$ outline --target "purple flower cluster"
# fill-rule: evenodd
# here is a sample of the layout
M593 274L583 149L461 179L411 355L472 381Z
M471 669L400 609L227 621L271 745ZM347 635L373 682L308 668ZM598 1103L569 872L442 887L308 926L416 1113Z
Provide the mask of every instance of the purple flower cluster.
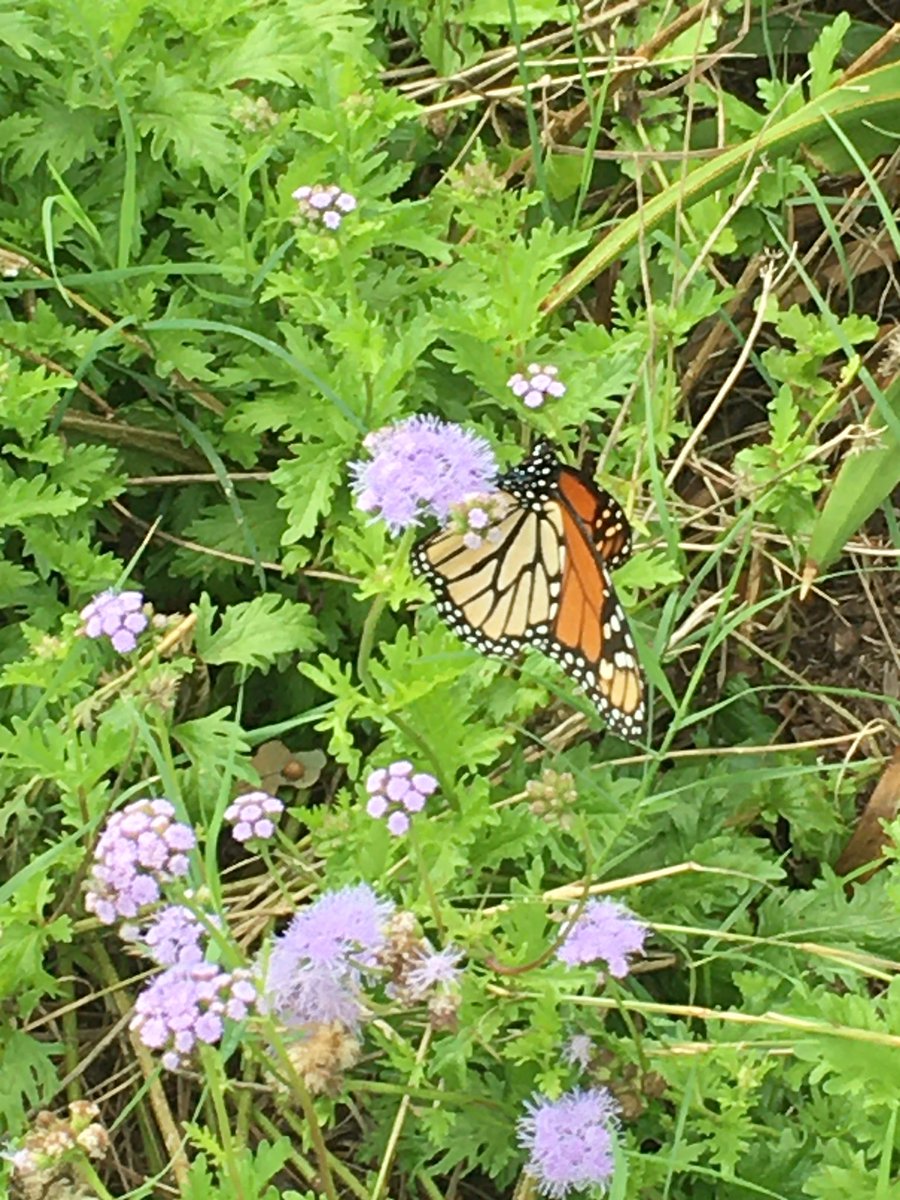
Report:
M542 1192L556 1200L561 1200L569 1191L609 1185L614 1169L613 1146L614 1119L617 1107L611 1093L604 1087L566 1093L555 1101L536 1095L526 1106L526 1115L519 1120L517 1130L519 1143L528 1153L526 1168L537 1182Z
M487 441L455 424L430 416L413 416L392 426L385 427L367 435L363 444L371 456L369 460L353 462L350 466L358 507L365 513L378 513L394 534L420 524L424 515L431 515L446 523L452 507L474 493L490 492L496 472L496 460Z
M366 789L369 795L367 810L370 816L380 819L386 816L388 830L396 836L404 835L410 827L410 815L419 812L423 809L427 799L438 787L437 779L426 773L415 773L412 763L402 760L370 773L366 782Z
M291 197L298 202L301 214L311 221L320 223L331 230L338 230L344 216L357 208L357 201L354 196L341 190L337 185L316 184L311 186L305 185L294 190Z
M516 397L520 398L526 407L533 409L541 407L548 398L560 398L566 393L566 387L558 377L558 370L555 366L532 363L527 368L527 373L515 373L508 381L508 386Z
M89 604L81 610L79 615L84 622L83 635L93 639L108 637L116 650L121 653L133 651L137 644L137 636L148 626L148 618L142 610L144 596L138 591L117 592L110 588L94 597Z
M268 839L274 834L275 825L272 819L283 811L284 805L279 799L263 791L252 791L236 797L232 804L225 810L224 818L232 827L232 835L237 841L242 843L252 839Z
M212 963L203 961L196 964L175 964L157 976L137 998L130 1028L148 1049L162 1052L162 1065L168 1069L175 1069L185 1064L198 1043L216 1044L222 1036L225 1019L243 1020L252 1012L258 1001L258 993L247 970L224 971Z
M426 942L426 946L407 973L405 983L411 998L415 1000L421 1000L437 989L452 989L457 986L462 973L458 965L462 957L462 952L450 945L439 952Z
M644 944L649 931L625 906L609 899L594 899L588 901L567 937L556 953L558 958L567 965L574 966L601 960L606 963L610 974L618 979L626 976L630 968L630 956L642 953Z
M132 919L143 909L159 901L162 883L187 875L189 864L187 853L195 846L195 836L190 827L175 820L175 809L167 799L139 799L111 816L97 844L84 906L104 924L111 925L121 918Z
M183 905L173 904L160 909L143 927L121 926L120 933L124 940L135 943L154 961L160 966L167 967L177 965L196 965L204 959L204 941L207 931L200 919L188 908Z
M582 1033L573 1033L568 1039L563 1048L563 1058L568 1062L585 1070L589 1067L594 1053L594 1044L589 1035Z
M285 1025L291 1027L338 1021L348 1029L356 1029L362 1017L360 986L363 973L377 968L379 952L385 943L385 927L393 909L392 903L380 899L367 884L325 893L315 902L297 913L286 930L275 941L264 967L263 993L267 1009Z
M493 493L476 494L451 507L451 527L461 535L465 545L472 550L478 549L486 542L498 542L501 535L499 526L510 510L512 503L511 499L505 492L497 491Z

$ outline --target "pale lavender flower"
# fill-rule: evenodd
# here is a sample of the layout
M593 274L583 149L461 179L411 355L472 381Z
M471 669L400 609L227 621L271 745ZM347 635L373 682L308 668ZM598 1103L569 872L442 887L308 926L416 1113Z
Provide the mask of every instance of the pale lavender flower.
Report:
M609 973L616 978L623 978L630 969L630 956L640 954L649 931L626 907L612 900L596 898L589 900L557 953L558 958L571 967L601 960L606 963Z
M430 515L445 523L452 507L474 493L486 493L493 490L492 482L496 473L496 461L487 440L455 424L434 417L417 415L368 434L363 443L371 459L350 463L358 508L367 513L378 513L394 534L420 524L424 516Z
M408 971L405 982L412 998L418 1000L424 999L429 992L438 989L452 989L457 986L461 973L458 964L462 957L462 952L450 945L439 952L426 943L427 947Z
M242 843L252 839L268 839L275 833L275 824L272 818L283 812L284 806L279 799L263 791L256 790L239 795L225 811L224 819L232 825L232 835L237 841Z
M610 1092L604 1088L571 1091L554 1101L536 1094L526 1105L526 1114L517 1123L518 1144L528 1152L527 1171L533 1176L542 1192L555 1200L559 1200L573 1190L608 1186L614 1171L613 1135L616 1104Z
M317 184L312 186L304 185L294 190L291 197L297 201L301 215L313 223L320 223L332 231L338 229L344 216L357 208L357 200L353 195L343 191L336 185Z
M168 968L155 978L138 996L130 1028L148 1049L162 1053L162 1065L168 1069L175 1069L185 1064L198 1043L215 1044L221 1039L226 1019L244 1020L258 1003L258 994L249 972L245 970L225 971L215 964L203 961L197 964L177 964Z
M371 772L366 781L366 789L369 795L367 813L378 820L386 816L387 827L392 834L399 836L407 832L410 825L410 815L422 811L428 797L438 788L437 780L429 774L415 771L412 762L400 760L385 768L381 768Z
M286 930L276 939L265 964L263 992L267 1009L287 1026L337 1021L349 1028L356 1028L362 1016L360 986L362 973L377 967L377 956L385 941L385 927L393 909L393 903L379 899L368 885L363 884L327 893L297 913Z
M95 639L107 636L115 649L121 653L133 651L137 644L137 636L148 626L148 618L142 610L144 596L138 591L117 592L110 589L98 594L79 614L84 623L82 631L85 636Z
M573 1065L586 1070L589 1066L594 1053L594 1045L592 1039L585 1033L575 1033L569 1037L563 1048L563 1056L566 1061Z
M202 962L204 956L203 942L207 932L199 918L185 905L171 904L159 910L143 927L123 926L119 931L124 940L135 943L159 966L192 965Z
M175 820L175 808L167 799L139 799L110 817L96 847L85 899L85 907L103 923L110 925L123 918L132 920L145 908L157 902L161 894L161 884L186 875L189 869L188 852L195 846L195 837L190 827Z
M450 515L450 527L456 532L462 535L463 542L469 549L476 550L486 542L497 543L502 536L500 525L509 512L513 501L505 492L497 491L493 493L476 493L451 506Z
M515 373L508 381L508 386L516 397L520 398L525 406L532 409L540 408L548 398L559 398L565 394L566 388L558 377L558 370L555 366L532 363L527 368L527 373Z

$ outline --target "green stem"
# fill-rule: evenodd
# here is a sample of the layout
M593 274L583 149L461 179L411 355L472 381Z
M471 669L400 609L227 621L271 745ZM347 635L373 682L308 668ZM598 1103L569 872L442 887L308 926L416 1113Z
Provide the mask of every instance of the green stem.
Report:
M291 1091L299 1101L318 1167L320 1178L321 1190L328 1200L339 1200L331 1169L330 1160L324 1136L311 1095L305 1083L296 1070L288 1054L280 1031L273 1020L267 1019L264 1023L264 1032L277 1057L277 1064L289 1085Z
M437 896L432 885L415 824L415 817L413 817L407 835L411 849L419 874L438 932L442 941L445 933L445 926L442 916Z
M384 717L426 758L439 782L442 792L451 806L458 810L459 802L453 784L444 771L440 760L428 741L401 716L385 710L384 699L371 674L369 667L378 623L387 605L387 595L383 593L374 599L365 620L360 638L357 660L357 673L366 693L372 701L380 707ZM415 535L413 530L406 532L398 547L395 562L408 557Z
M644 1049L641 1035L631 1013L623 1003L622 992L616 980L608 979L606 989L614 1003L617 1011L625 1024L634 1043L642 1075L646 1075L650 1068Z
M231 1120L224 1098L224 1075L220 1056L208 1047L204 1047L201 1052L202 1065L207 1081L207 1093L211 1099L217 1122L220 1143L222 1147L222 1162L229 1181L230 1193L236 1200L245 1200L245 1193L237 1163L237 1155L231 1127Z

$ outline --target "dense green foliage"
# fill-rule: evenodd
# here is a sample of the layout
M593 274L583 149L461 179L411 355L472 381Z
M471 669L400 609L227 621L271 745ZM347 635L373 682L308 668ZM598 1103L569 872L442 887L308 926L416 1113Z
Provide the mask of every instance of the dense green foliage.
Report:
M866 359L886 319L849 263L847 195L898 256L900 240L877 164L895 148L900 64L879 59L861 87L841 75L885 30L858 17L727 1L653 48L679 13L660 0L587 22L570 4L353 0L0 3L0 780L0 998L0 1130L17 1146L39 1110L93 1098L117 1147L83 1195L313 1196L323 1168L308 1117L272 1085L265 1039L249 1028L175 1088L129 1040L126 1018L148 967L83 909L83 884L107 814L141 795L167 795L201 838L195 874L247 959L296 906L327 889L365 881L417 916L433 941L465 951L458 1029L436 1032L382 990L340 1091L314 1100L336 1195L449 1194L510 1195L525 1162L514 1130L525 1100L592 1080L611 1086L624 1105L612 1193L617 1198L894 1197L900 1074L900 989L894 952L900 895L894 863L852 888L834 869L899 720L889 687L813 678L796 592L821 493L866 418L898 436L896 399ZM598 477L633 517L638 551L616 575L651 687L654 718L645 748L607 737L589 704L552 664L533 654L516 666L481 657L441 625L401 546L354 505L347 472L367 431L423 411L480 431L507 467L537 433L600 465ZM586 881L624 901L654 929L640 971L607 985L544 954ZM242 781L267 780L258 749L278 740L323 760L295 786L280 780L290 819L261 858L234 850L221 817ZM439 773L442 785L407 842L365 813L365 773L402 757ZM140 587L157 615L134 656L81 636L79 610L104 587ZM360 202L334 235L297 219L293 189L334 181ZM507 378L532 360L557 364L566 398L529 413L507 388ZM548 769L571 773L579 800L564 823L535 814L525 786ZM564 1042L584 1031L603 1053L587 1074L563 1059ZM838 725L792 728L793 706L808 692ZM898 523L892 511L875 514L876 546L900 548ZM859 569L881 588L892 551ZM845 558L832 567L838 587L858 578ZM626 57L651 46L640 73Z

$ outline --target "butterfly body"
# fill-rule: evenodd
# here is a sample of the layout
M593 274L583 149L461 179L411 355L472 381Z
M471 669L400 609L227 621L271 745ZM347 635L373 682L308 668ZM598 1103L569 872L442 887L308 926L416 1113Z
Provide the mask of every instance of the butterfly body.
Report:
M612 730L627 738L637 738L644 730L643 682L627 620L613 588L610 571L630 554L630 532L626 518L615 501L579 472L561 462L551 444L541 441L527 459L501 476L496 482L508 505L491 538L474 550L457 531L446 529L426 537L413 549L412 566L433 588L439 613L452 630L483 653L510 657L529 646L553 658L588 695Z

